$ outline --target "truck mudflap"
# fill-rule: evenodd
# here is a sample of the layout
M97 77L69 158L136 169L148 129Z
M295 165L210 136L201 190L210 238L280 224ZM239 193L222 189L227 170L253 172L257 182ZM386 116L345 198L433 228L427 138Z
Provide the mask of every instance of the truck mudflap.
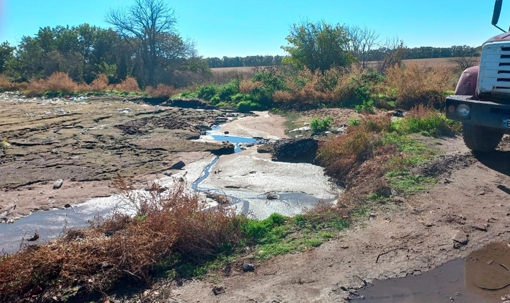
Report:
M502 130L506 133L510 133L510 105L502 104L489 101L477 100L470 100L474 96L466 95L451 95L446 98L446 118L459 121L466 123L488 127Z

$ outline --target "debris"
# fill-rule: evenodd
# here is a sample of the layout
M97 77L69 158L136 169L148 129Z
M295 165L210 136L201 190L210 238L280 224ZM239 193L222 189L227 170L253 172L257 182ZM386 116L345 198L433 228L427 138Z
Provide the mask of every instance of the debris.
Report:
M34 234L32 237L31 237L25 240L31 242L38 240L40 236L38 232L36 230Z
M250 271L250 272L255 270L255 266L253 264L247 263L243 263L243 267L242 265L243 272L247 272Z
M468 239L469 235L462 231L457 231L452 240L453 240L453 245L455 249L458 249L463 246L468 244Z
M267 193L266 194L266 198L269 200L275 200L280 198L280 197L277 193L273 192L269 192Z
M62 187L63 183L63 179L58 179L53 185L53 189L60 189Z
M222 286L215 286L212 290L214 294L214 295L218 295L226 293L225 292L225 288Z

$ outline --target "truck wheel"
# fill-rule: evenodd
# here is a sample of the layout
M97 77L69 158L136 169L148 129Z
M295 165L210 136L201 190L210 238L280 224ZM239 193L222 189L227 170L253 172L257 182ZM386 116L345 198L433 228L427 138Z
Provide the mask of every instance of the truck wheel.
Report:
M498 145L502 138L503 133L497 130L481 126L463 123L463 136L466 146L470 149L475 152L483 152L481 153L489 152L495 149Z

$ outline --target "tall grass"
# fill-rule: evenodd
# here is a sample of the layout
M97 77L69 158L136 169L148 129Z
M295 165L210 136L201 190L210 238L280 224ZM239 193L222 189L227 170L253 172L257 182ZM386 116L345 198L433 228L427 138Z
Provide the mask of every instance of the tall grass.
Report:
M444 103L444 92L450 90L454 89L458 76L451 67L441 66L437 66L433 68L413 63L406 66L394 66L387 69L385 85L385 93L395 98L397 103L397 107L408 109L419 104L431 105L437 108L441 108Z
M156 185L152 186L149 192L144 194L135 194L123 179L116 184L124 192L126 199L136 207L137 213L135 217L121 214L116 214L109 218L95 222L90 229L69 231L65 236L47 244L26 247L18 253L0 257L0 301L7 302L30 296L34 289L39 289L38 293L53 289L77 287L85 293L106 291L120 281L126 279L144 282L148 282L152 273L164 260L179 253L196 262L201 262L226 249L234 247L241 237L241 224L244 219L235 215L233 211L223 207L209 209L196 195L187 193L182 186L168 193Z

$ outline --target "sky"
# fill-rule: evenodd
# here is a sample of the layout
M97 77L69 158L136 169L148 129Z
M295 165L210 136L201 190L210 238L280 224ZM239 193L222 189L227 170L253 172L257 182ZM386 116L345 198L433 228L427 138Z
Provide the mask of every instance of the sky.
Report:
M500 33L491 23L494 0L322 0L318 1L302 0L163 0L174 9L178 21L177 28L182 37L194 39L199 55L206 57L265 55L284 55L285 53L280 47L286 44L286 37L292 24L305 20L314 21L324 20L328 23L352 26L364 26L377 32L382 42L389 38L398 37L408 47L428 46L443 47L458 45L478 46L491 37ZM131 0L0 0L0 42L7 41L14 45L18 44L23 36L34 36L42 26L77 26L84 23L106 28L105 15L112 8L126 7L132 4ZM506 29L510 24L510 0L506 0L503 5L503 11L499 24Z

